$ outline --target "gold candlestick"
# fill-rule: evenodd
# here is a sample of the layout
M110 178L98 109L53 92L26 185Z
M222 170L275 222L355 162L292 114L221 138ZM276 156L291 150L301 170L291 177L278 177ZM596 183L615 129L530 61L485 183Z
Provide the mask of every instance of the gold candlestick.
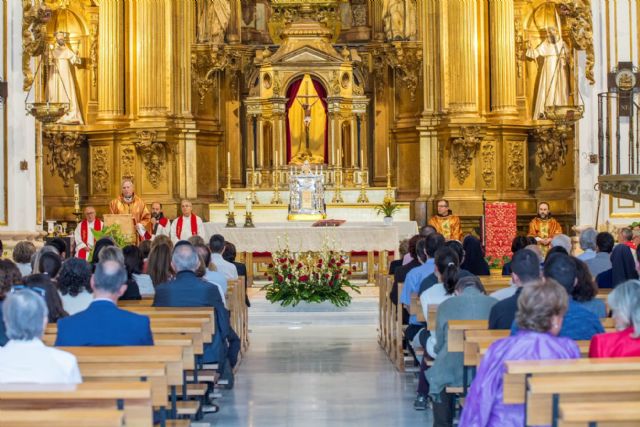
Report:
M338 164L337 168L335 172L335 178L336 182L334 196L332 200L332 203L342 203L344 202L341 195L341 189L342 171L341 166Z
M366 191L365 172L364 168L361 168L360 179L360 194L357 201L359 203L369 203L369 200Z
M234 212L229 212L225 215L227 216L227 220L226 227L228 228L232 228L236 227L235 216Z
M387 176L386 194L385 199L390 199L388 200L394 201L394 197L393 192L391 185L391 171L388 165L387 170L386 178Z
M244 227L247 228L254 228L255 226L252 220L252 213L250 212L246 212L245 215L245 220Z
M259 200L257 198L255 185L257 176L258 176L256 171L252 168L249 176L250 178L250 194L251 200L253 204L259 204Z
M279 172L277 168L274 168L272 175L274 189L274 193L273 197L271 201L271 204L276 204L278 205L283 203L280 197L279 186Z

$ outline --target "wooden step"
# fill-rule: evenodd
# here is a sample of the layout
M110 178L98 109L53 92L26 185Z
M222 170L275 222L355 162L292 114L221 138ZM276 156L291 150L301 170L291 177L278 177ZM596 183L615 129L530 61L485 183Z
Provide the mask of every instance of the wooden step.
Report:
M206 394L208 388L208 384L196 384L187 384L187 397L200 397ZM177 386L177 395L182 397L183 390L183 386Z
M200 408L200 402L196 401L188 400L190 401L177 401L177 415L195 416Z
M198 382L215 383L217 382L219 377L219 373L213 370L205 369L198 371ZM194 376L192 370L187 370L186 375L187 381L194 381Z

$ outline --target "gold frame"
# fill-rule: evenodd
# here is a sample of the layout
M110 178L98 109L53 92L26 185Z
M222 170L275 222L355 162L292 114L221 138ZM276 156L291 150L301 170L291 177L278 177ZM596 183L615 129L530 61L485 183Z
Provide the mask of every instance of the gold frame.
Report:
M5 100L4 111L3 138L3 146L2 148L4 157L3 161L4 191L4 220L0 220L0 226L9 226L8 207L8 146L8 109ZM3 1L3 29L2 34L4 42L3 45L3 73L5 80L8 75L7 57L8 49L7 37L8 37L7 25L8 21L7 14L7 1Z

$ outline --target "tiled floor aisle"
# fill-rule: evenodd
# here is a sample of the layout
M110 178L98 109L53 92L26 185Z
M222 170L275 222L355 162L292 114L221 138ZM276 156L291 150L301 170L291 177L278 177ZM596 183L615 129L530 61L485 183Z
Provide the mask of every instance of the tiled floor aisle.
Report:
M294 311L285 311L262 300L257 297L250 310L251 346L236 378L235 388L231 391L223 391L224 397L220 399L221 413L207 416L204 420L218 426L421 426L431 425L431 411L417 412L412 407L416 383L412 374L398 374L378 345L376 339L377 302L372 298L358 298L347 310L337 310L327 305L299 307Z

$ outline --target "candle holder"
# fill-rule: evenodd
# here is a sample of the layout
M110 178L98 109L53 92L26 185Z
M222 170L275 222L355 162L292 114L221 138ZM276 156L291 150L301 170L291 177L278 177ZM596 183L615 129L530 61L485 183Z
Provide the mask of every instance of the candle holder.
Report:
M230 195L232 191L231 182L231 174L230 167L228 168L227 179L227 184L226 188L224 192L224 202L227 202L229 197L229 193Z
M361 169L360 178L360 193L357 202L365 204L370 202L366 193L365 170L362 167Z
M82 215L82 211L78 208L80 207L75 207L73 212L72 213L74 216L77 224L79 224L81 220Z
M272 175L274 190L274 194L271 201L271 204L275 204L278 205L283 203L280 197L279 186L279 171L275 168Z
M386 178L387 176L386 192L385 199L390 199L388 200L394 201L395 200L392 187L391 186L391 172L389 168L387 168L387 173Z
M252 220L252 213L250 212L246 212L245 214L245 218L244 227L247 228L254 228L255 226Z
M341 194L341 189L342 171L341 166L338 166L335 172L335 189L334 196L332 200L332 203L343 203L344 201Z
M253 204L259 204L259 201L256 194L256 189L255 184L257 180L258 174L259 173L252 169L249 176L250 178L250 193L249 195Z
M227 216L227 220L226 227L229 228L235 228L236 226L235 217L235 213L233 212L229 212L225 215Z

